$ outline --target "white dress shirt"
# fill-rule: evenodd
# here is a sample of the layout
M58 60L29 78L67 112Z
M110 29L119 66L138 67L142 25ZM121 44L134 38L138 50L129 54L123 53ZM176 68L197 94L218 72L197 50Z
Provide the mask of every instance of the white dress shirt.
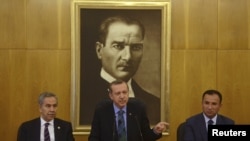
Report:
M208 122L210 119L211 118L208 118L203 112L203 115L205 119L206 128L208 129ZM217 125L216 124L217 115L215 116L211 119L213 122L213 125Z
M50 141L55 141L54 128L54 120L52 120L49 122L50 124L48 127L49 132L50 136ZM39 118L41 119L41 130L40 137L40 141L44 141L44 135L45 123L47 123L43 118Z

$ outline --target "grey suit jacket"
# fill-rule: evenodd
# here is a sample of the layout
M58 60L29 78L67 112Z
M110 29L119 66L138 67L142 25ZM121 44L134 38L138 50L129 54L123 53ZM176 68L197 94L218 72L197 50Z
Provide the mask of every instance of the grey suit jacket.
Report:
M184 128L184 141L207 141L208 139L207 130L203 113L200 113L191 117L186 120L186 124ZM216 123L217 125L222 124L234 124L234 121L231 119L225 116L221 115L217 115L217 119Z
M27 121L21 124L18 130L17 141L40 141L40 136L41 124L40 117L38 118L36 118L29 121ZM74 141L74 138L72 132L72 127L71 123L57 118L55 118L54 121L54 125L55 141Z

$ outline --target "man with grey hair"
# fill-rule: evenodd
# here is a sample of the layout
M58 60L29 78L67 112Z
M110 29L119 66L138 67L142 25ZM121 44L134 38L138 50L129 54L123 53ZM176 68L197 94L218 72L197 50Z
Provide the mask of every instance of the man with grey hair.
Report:
M18 130L17 141L74 141L74 138L72 132L72 126L70 122L57 118L56 117L56 113L58 105L58 100L57 96L53 93L49 92L44 92L42 93L41 93L38 99L39 109L40 113L40 117L24 122L21 124Z

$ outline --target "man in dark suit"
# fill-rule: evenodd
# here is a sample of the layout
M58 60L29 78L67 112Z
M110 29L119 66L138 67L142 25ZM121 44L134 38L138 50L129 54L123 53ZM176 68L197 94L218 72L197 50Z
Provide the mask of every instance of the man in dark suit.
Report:
M184 132L184 141L208 141L207 128L209 124L216 125L225 124L229 124L233 125L234 124L234 120L230 119L230 118L223 115L218 114L219 111L222 105L222 96L220 92L216 90L208 90L204 92L202 98L202 106L203 112L192 116L186 120L186 122Z
M82 124L87 124L91 119L88 115L93 115L94 107L99 101L105 98L108 98L107 90L109 83L117 79L120 79L127 82L130 90L129 97L135 97L140 99L146 103L150 121L155 125L160 119L160 98L146 91L138 85L133 78L139 67L143 54L143 43L145 32L144 26L137 20L124 17L110 17L103 21L100 26L99 41L96 42L96 51L98 59L101 61L101 69L98 75L92 75L90 79L82 82L81 87L82 90L86 90L85 97L81 94L81 104L87 105L87 107L81 106L80 109L80 113L83 121ZM86 79L90 76L85 76Z
M72 132L72 126L70 122L62 120L58 118L55 118L58 104L58 99L56 95L52 93L48 92L45 92L40 95L38 100L39 104L40 117L25 122L21 124L18 130L17 141L45 141L45 123L49 123L48 128L49 133L48 133L50 141L74 141L74 138Z
M125 141L154 141L162 137L162 132L170 125L165 122L158 122L151 130L145 109L145 106L143 102L135 98L129 98L129 89L125 81L117 80L110 83L109 89L109 96L111 100L106 99L100 102L96 107L91 127L91 131L89 137L89 141L122 141L118 138L121 136L118 131L120 122L118 113L121 109L124 113L123 115L125 122L124 120L125 129L124 127L125 135Z

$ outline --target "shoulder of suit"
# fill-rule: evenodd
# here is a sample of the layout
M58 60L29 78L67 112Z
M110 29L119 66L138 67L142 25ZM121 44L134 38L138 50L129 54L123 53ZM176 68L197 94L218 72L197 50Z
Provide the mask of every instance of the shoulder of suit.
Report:
M197 119L202 119L203 117L203 113L200 113L193 115L187 118L186 121L188 122L197 121Z
M232 119L224 115L221 115L219 113L217 118L221 118L222 120L230 122L231 122L233 125L235 121Z
M141 107L145 107L146 106L145 102L137 98L129 98L128 103L128 105L132 105Z
M132 103L139 103L143 104L144 103L141 99L133 97L134 98L129 98L129 101L127 102Z
M24 123L27 123L40 122L40 117L36 118L30 120L22 122Z
M102 108L108 106L112 105L113 104L112 100L108 99L104 99L100 101L99 101L96 106L96 109Z
M39 125L40 123L40 118L41 117L29 120L22 122L20 126L31 126L31 127L35 125Z
M70 122L59 118L54 118L54 121L57 122L63 122L67 123Z

